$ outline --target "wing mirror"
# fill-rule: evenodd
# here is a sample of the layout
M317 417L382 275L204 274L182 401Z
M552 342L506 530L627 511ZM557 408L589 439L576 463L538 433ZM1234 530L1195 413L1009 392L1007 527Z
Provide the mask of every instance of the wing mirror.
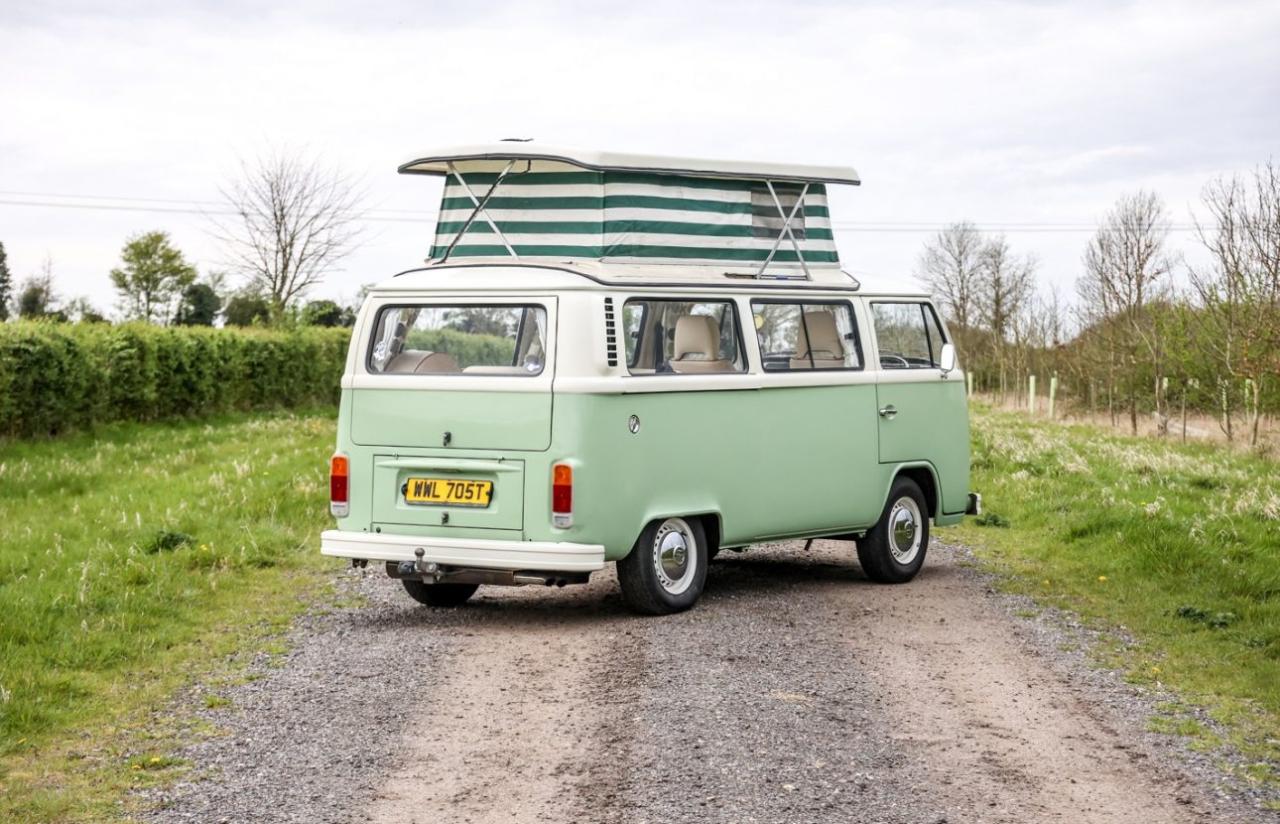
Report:
M944 375L953 371L957 365L957 352L955 346L950 343L946 343L942 348L939 360L939 367Z

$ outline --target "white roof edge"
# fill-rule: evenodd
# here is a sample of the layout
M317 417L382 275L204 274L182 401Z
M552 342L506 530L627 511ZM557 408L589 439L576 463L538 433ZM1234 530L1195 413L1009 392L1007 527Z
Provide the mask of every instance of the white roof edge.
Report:
M848 166L833 166L649 155L578 149L527 142L508 141L488 144L471 144L437 148L400 166L399 173L445 175L449 162L464 161L538 160L563 163L594 171L628 171L744 179L788 180L857 185L861 182L856 170Z
M501 281L501 287L486 279L477 288L481 291L562 288L609 289L668 287L780 292L833 291L850 292L866 297L894 296L929 297L928 292L905 281L865 275L857 279L836 265L815 271L813 280L786 280L727 277L723 267L710 266L630 265L606 264L594 261L548 260L538 262L505 258L475 258L442 264L431 263L405 271L374 286L375 290L416 290L442 283L453 289L475 283L471 278L478 274Z

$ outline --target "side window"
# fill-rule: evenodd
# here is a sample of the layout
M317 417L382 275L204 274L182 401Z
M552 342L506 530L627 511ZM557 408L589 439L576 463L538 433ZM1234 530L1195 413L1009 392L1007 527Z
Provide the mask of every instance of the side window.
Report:
M774 190L779 201L775 202L767 187L758 186L752 190L752 233L755 238L776 239L782 231L785 221L785 217L795 213L790 225L792 234L798 242L806 239L806 231L804 209L802 205L797 208L797 201L799 197L799 188L782 184L774 184ZM779 214L778 205L782 207L783 215Z
M871 306L879 352L881 369L933 368L937 366L944 337L935 315L927 304L912 302L875 302Z
M861 369L862 365L853 315L847 303L753 301L752 309L765 371L790 371L824 369Z
M737 314L732 301L692 301L673 299L631 299L624 306L623 317L627 361L631 374L700 374L745 372L745 363Z

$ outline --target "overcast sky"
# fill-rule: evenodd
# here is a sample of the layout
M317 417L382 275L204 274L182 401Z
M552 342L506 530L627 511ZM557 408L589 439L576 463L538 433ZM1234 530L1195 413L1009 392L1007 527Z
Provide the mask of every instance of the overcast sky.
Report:
M349 299L360 286L419 263L428 249L438 185L434 179L395 175L395 166L433 146L510 137L627 151L855 165L865 184L833 191L832 208L842 260L850 271L893 279L911 276L922 243L944 223L966 218L1007 233L1015 249L1039 256L1042 281L1071 290L1090 227L1120 194L1146 186L1164 196L1179 230L1187 226L1204 182L1280 155L1280 2L1021 3L833 2L454 3L180 2L176 0L46 3L0 0L0 238L20 279L50 255L62 297L87 296L103 310L116 307L108 276L129 233L163 228L203 271L220 267L220 253L198 209L217 209L218 187L237 171L238 160L274 146L308 150L364 182L372 211L364 244L314 295ZM1194 234L1176 230L1173 245L1191 251Z

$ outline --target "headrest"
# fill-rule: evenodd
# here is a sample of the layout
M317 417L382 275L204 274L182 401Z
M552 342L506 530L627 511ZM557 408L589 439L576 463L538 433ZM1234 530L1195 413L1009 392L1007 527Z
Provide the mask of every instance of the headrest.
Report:
M802 323L798 326L796 346L796 358L809 358L844 359L845 352L834 314L829 311L819 310L804 313Z
M675 329L673 360L720 360L719 331L717 322L713 317L704 315L683 315L677 318Z

